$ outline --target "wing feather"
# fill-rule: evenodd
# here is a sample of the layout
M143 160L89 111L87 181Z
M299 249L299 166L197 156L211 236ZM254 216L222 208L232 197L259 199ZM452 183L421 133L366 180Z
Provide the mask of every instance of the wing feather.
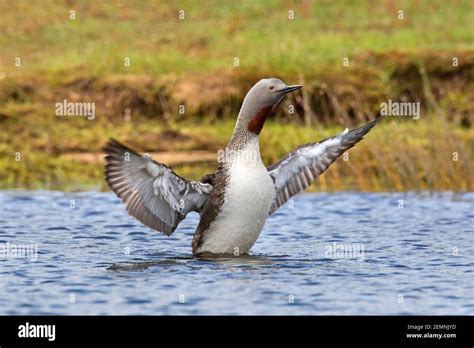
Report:
M287 202L291 197L306 189L320 175L342 154L358 142L373 128L380 118L380 117L363 126L350 131L347 129L341 133L333 137L328 138L319 142L302 145L281 159L276 163L268 168L269 174L273 177L275 184L277 193L270 214L277 210L280 206Z
M179 176L165 165L152 160L148 155L141 155L115 140L111 140L106 145L104 149L107 154L105 172L106 180L109 186L126 205L128 213L150 228L163 232L167 235L171 235L183 218L191 211L199 211L207 201L212 185L208 183L189 181Z

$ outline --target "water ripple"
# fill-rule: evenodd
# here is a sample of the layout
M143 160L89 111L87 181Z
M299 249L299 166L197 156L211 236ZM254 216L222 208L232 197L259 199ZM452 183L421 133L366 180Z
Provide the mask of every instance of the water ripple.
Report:
M6 205L0 212L0 245L38 245L37 258L0 256L0 314L255 314L474 314L474 247L472 202L474 194L427 193L381 194L368 193L306 194L295 198L293 207L285 206L272 215L252 251L252 256L220 259L194 259L191 254L192 235L200 217L192 213L170 238L143 226L126 214L123 204L111 193L91 192L71 193L17 190L0 192L0 201ZM75 209L69 206L70 200L76 200ZM405 207L398 207L400 198ZM400 294L405 301L399 303Z

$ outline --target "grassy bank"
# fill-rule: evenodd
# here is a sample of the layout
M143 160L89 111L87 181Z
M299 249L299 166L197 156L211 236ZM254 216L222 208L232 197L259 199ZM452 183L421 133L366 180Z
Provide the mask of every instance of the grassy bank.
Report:
M381 104L389 100L420 102L422 115L419 120L398 117L386 118L364 141L351 151L347 162L340 158L314 186L312 190L474 190L474 168L474 33L469 29L474 21L472 1L300 1L280 0L232 2L158 1L130 1L106 2L48 0L38 3L20 0L0 4L0 189L17 187L79 190L104 187L100 149L109 137L114 137L146 152L206 151L213 154L225 146L232 131L239 107L248 88L262 77L277 76L290 83L304 83L303 91L290 96L264 128L261 141L263 160L270 164L300 144L315 141L363 123L379 114ZM63 101L96 103L96 116L92 121L81 117L59 117L55 115L55 104ZM197 179L213 170L215 163L207 156L205 161L175 162L172 166L182 175Z
M5 126L16 136L1 132L0 181L4 187L19 187L76 190L105 188L103 178L103 167L101 161L86 161L74 156L65 158L64 154L81 152L88 153L98 152L108 137L115 137L142 151L182 151L205 150L216 153L226 145L234 125L232 120L206 124L202 123L182 122L169 127L144 118L140 120L113 125L107 122L97 122L76 118L62 120L60 126L47 124L58 120L48 119L38 123L38 117L32 117L31 128L20 122ZM315 190L346 190L355 189L380 191L393 190L449 190L462 191L474 189L474 129L456 127L440 118L431 117L430 121L394 118L386 118L369 134L365 140L350 151L347 160L339 159L320 179L311 189ZM270 164L300 144L319 140L341 131L343 127L327 127L320 129L300 126L289 123L270 121L265 127L261 137L261 150L265 164ZM201 162L178 164L172 166L179 174L196 179L212 171L216 165L216 161L208 160ZM18 162L15 157L19 152L22 157Z

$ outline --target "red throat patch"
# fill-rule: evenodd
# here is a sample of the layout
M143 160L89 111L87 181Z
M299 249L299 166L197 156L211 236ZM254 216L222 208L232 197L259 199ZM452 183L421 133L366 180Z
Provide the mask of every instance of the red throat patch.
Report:
M271 112L273 108L273 106L269 106L260 110L252 119L249 123L247 127L248 131L249 131L258 135L259 135L262 129L267 117Z

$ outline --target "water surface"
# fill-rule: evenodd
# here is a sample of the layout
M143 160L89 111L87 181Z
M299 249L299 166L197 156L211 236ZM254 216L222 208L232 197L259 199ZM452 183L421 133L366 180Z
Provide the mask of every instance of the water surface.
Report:
M69 193L45 191L0 191L0 314L138 314L149 315L172 314L409 314L474 314L474 193L456 195L449 193L419 194L382 194L364 193L304 194L280 209L269 219L250 257L210 260L194 259L191 254L192 237L199 215L191 213L170 238L153 231L126 215L123 203L112 193L89 192ZM11 252L15 248L23 247L23 254Z

